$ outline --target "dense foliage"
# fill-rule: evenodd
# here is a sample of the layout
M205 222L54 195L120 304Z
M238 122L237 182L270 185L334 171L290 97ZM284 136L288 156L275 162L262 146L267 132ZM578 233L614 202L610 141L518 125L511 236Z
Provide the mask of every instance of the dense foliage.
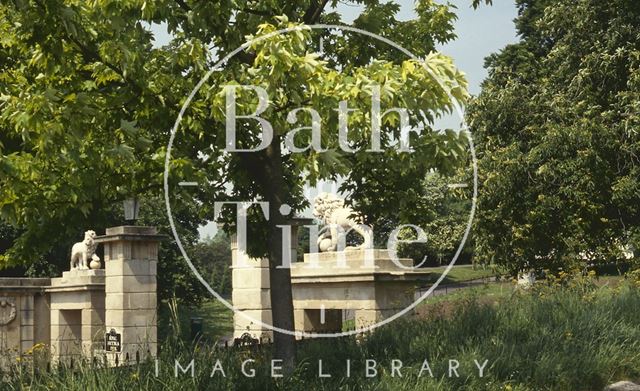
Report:
M340 24L340 16L324 2L228 2L192 5L187 2L109 2L16 1L2 4L0 95L1 99L0 174L4 184L0 193L0 208L2 219L21 229L18 240L1 259L5 265L32 261L47 251L51 242L74 240L89 223L99 226L121 220L111 215L112 207L131 195L158 194L161 190L162 166L168 134L182 101L216 56L207 49L213 44L218 52L228 52L243 43L246 35L269 31L264 22L278 23L274 16L285 14L292 21L317 22L324 9L323 21ZM198 159L194 152L222 142L219 133L207 131L215 126L220 113L195 105L184 119L185 127L172 167L173 178L208 180L212 185L196 197L206 203L185 219L188 227L213 217L211 199L229 199L223 184L234 183L233 199L261 196L236 155L224 161ZM456 16L448 8L428 0L418 3L418 20L399 21L394 18L400 7L367 0L365 10L354 26L391 37L418 55L426 56L437 43L453 39L452 22ZM339 97L363 95L365 90L340 87L340 78L334 80L323 63L303 53L312 48L288 51L292 57L278 57L278 65L267 53L254 55L255 64L242 57L216 79L238 82L268 61L281 75L265 74L272 85L278 79L291 90L303 82L316 80L321 89L317 96L330 96L331 100L313 102L330 111ZM304 203L298 189L305 181L346 172L328 141L328 153L310 153L285 162L291 196L290 204L299 209ZM435 115L449 104L441 92L435 91L431 102L408 100L409 87L428 87L429 80L411 79L420 73L421 67L389 68L379 63L362 67L359 78L389 79L387 92L415 106L423 103L433 109L426 114ZM335 50L331 63L367 64L375 53L363 48L371 44L360 36L326 40L325 51ZM166 23L174 38L168 46L155 47L148 23ZM432 70L447 79L453 69L444 57L432 57ZM262 45L253 49L266 51L296 43L308 44L304 36L286 37L275 47ZM419 170L449 165L452 159L437 159L438 154L426 164L414 159ZM364 154L349 164L360 167L352 182L367 175ZM425 156L434 157L433 148L438 146L438 137L424 138ZM309 74L292 79L287 70L299 65L307 67ZM387 50L376 54L391 61L401 61L401 55ZM367 140L367 132L356 117L352 126L363 130L353 134ZM452 74L452 82L465 85L460 75ZM398 165L393 156L384 157L388 165ZM406 91L396 89L398 80L404 80ZM260 73L252 74L252 83L260 83ZM314 20L303 11L318 11ZM293 181L302 169L307 174ZM218 92L213 90L210 98L215 101ZM462 100L464 91L453 92ZM311 97L297 96L299 103ZM452 141L450 133L442 142ZM193 197L189 192L182 202ZM449 149L440 147L442 155Z
M640 26L640 2L633 0L518 0L519 15L515 23L521 40L488 58L489 78L484 82L482 93L472 106L470 120L479 148L481 183L477 223L476 252L479 259L504 265L514 273L523 268L570 268L585 262L621 261L628 244L640 249Z
M215 236L206 238L202 241L196 243L190 251L192 260L194 261L200 272L214 290L220 294L227 297L231 295L232 286L231 275L231 269L229 265L231 258L230 238L222 231L218 231Z

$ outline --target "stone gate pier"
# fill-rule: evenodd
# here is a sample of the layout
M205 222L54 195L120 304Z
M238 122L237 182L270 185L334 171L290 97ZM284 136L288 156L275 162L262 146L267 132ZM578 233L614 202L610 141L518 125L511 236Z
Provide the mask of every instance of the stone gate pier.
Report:
M106 274L105 287L105 331L120 336L120 351L107 351L107 357L113 364L118 357L119 362L156 356L157 348L157 270L159 242L164 236L158 235L155 227L124 226L107 229L105 235L98 238L96 242L104 244L105 270Z
M393 261L386 250L376 249L358 249L352 250L304 254L304 261L291 263L291 279L293 299L295 330L313 333L335 333L343 330L346 312L354 314L352 328L363 329L390 317L408 307L414 300L416 286L425 284L431 273L412 269L413 259L401 259ZM232 264L233 286L232 301L237 310L234 316L234 339L248 333L254 338L272 338L274 332L254 320L272 325L268 259L251 259L240 250L232 235Z

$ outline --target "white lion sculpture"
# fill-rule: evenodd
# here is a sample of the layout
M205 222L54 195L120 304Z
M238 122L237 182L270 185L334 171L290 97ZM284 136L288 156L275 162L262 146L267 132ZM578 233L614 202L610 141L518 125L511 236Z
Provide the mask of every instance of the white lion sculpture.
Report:
M89 260L94 260L99 261L100 259L95 253L97 247L97 243L95 243L96 234L93 230L85 231L84 240L73 245L71 253L70 270L78 269L83 270L89 269Z
M370 228L363 224L361 217L357 215L351 207L345 206L344 200L332 194L324 192L317 196L314 203L313 215L327 225L329 229L324 231L318 238L317 243L320 252L336 251L338 249L339 239L343 239L342 243L346 242L346 235L352 229L363 237L363 243L355 247L347 247L347 249L367 249L372 248L373 236Z

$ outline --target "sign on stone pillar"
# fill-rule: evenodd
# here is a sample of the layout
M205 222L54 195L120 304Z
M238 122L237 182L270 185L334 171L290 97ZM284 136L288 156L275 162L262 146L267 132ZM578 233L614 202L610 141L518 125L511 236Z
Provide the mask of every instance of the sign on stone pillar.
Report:
M159 242L164 236L158 235L155 227L123 226L106 229L106 235L95 239L104 246L105 269L106 273L105 286L105 328L107 333L119 335L119 349L107 350L107 358L111 364L117 362L123 364L128 360L133 361L138 357L142 360L149 357L155 357L157 352L157 284L156 280ZM109 339L105 334L105 341Z

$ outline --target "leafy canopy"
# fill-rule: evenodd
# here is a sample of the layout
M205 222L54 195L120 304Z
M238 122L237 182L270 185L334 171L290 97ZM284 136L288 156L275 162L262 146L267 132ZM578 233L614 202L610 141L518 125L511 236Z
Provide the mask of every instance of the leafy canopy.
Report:
M600 1L592 0L518 0L519 15L515 22L522 40L487 58L490 77L484 82L482 94L472 105L470 120L478 145L481 179L477 225L477 255L484 261L501 263L514 272L524 267L547 268L570 268L586 261L615 261L623 258L622 249L630 243L639 249L640 209L640 35L640 2L627 0Z
M185 98L217 58L244 43L247 35L265 33L277 27L307 23L343 23L331 8L336 1L222 1L218 2L174 1L66 1L22 0L0 4L0 181L0 217L20 229L20 236L2 258L3 265L29 262L50 251L51 243L72 243L87 226L98 228L118 222L113 207L132 195L161 195L163 165L169 132ZM426 115L413 117L425 127L422 137L411 140L418 152L405 159L385 151L382 162L406 177L425 174L433 168L452 171L465 139L451 132L441 134L429 128L434 117L450 109L449 99L417 63L407 60L404 55L361 36L349 34L327 36L324 59L317 57L318 34L306 30L260 43L231 61L223 72L217 73L187 111L171 163L173 197L185 206L177 224L193 232L197 225L213 217L212 201L230 199L263 199L275 191L260 179L263 154L217 155L222 141L219 89L208 89L215 84L252 82L266 86L276 106L282 108L303 103L312 105L326 116L326 153L282 154L282 192L297 211L305 206L301 189L305 181L333 177L352 168L356 174L347 180L353 190L361 187L361 178L383 181L384 177L365 168L373 164L365 154L344 155L335 150L335 109L337 100L348 97L363 114L368 110L366 97L373 81L383 86L383 105L402 105ZM435 44L453 40L452 26L455 16L451 7L428 0L416 3L417 19L405 21L397 20L398 4L366 0L358 1L365 9L352 25L387 36L425 59L431 71L441 76L457 98L464 101L466 83L447 57L432 54ZM349 117L354 145L368 140L364 114ZM173 37L168 46L156 47L148 24L165 24ZM383 146L393 145L395 118L390 115L383 127ZM281 138L286 117L273 106L267 112ZM174 185L180 180L196 180L209 186L186 193ZM242 142L250 142L258 130L245 123ZM304 145L308 136L301 132L297 141ZM414 97L415 90L429 93ZM264 245L254 252L265 253Z

